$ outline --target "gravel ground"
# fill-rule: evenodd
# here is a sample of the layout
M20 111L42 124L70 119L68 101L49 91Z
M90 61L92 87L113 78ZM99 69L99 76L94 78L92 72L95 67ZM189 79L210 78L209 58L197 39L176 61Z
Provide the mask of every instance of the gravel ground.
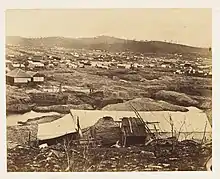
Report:
M7 163L9 172L55 172L70 171L75 172L98 171L112 171L110 172L119 171L201 171L205 170L204 164L206 160L211 153L211 147L205 147L193 141L186 140L188 141L177 142L171 145L166 140L160 141L153 142L147 146L140 146L124 148L94 147L84 146L66 147L59 145L51 146L43 149L26 147L24 146L18 146L8 150L8 159ZM67 164L67 153L69 158L69 168Z

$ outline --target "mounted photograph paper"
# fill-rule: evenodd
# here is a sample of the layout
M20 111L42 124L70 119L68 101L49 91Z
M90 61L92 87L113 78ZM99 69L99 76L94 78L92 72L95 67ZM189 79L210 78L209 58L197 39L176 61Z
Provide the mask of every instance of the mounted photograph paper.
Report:
M114 8L104 9L9 9L5 11L5 59L6 113L7 172L127 172L198 171L212 171L212 10L205 8L166 8L118 9Z

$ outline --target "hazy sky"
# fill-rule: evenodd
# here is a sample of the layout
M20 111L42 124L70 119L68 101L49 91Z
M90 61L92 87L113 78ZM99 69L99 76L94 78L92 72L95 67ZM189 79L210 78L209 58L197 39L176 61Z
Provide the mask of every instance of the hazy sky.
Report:
M6 35L9 36L38 37L56 36L71 37L91 37L101 35L107 35L131 39L144 40L159 40L163 41L166 40L196 46L207 47L211 45L212 35L212 14L211 9L92 9L52 10L42 9L44 10L6 10Z

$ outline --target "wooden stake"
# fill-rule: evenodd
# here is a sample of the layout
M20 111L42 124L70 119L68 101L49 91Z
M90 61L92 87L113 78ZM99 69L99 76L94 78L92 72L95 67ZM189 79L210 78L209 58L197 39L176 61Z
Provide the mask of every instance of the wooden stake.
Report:
M206 123L204 130L203 137L201 142L203 145L203 141L205 137L206 130L207 124L207 120Z

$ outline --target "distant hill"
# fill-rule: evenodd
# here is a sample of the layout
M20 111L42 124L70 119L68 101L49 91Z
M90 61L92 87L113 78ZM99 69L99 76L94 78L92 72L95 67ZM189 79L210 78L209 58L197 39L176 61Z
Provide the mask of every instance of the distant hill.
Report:
M37 47L41 46L52 47L56 46L60 47L69 48L75 48L96 49L112 51L128 51L144 53L199 53L203 54L205 53L209 53L209 48L201 48L184 45L178 44L159 41L143 41L129 40L123 39L107 36L100 36L92 38L73 38L55 37L33 38L26 38L15 36L6 36L6 44Z

